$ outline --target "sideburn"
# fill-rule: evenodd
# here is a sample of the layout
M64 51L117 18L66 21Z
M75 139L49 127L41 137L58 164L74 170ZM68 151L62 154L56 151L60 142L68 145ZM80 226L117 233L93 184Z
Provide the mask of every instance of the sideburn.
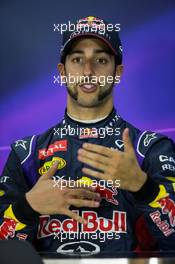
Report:
M65 85L68 93L76 102L78 99L78 92L76 91L74 92L68 87L67 82ZM65 76L67 76L66 69L65 70ZM65 68L65 65L64 66Z

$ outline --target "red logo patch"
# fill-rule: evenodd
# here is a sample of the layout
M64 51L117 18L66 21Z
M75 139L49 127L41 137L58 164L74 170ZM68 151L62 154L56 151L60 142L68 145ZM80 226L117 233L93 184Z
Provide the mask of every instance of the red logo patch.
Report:
M13 238L15 235L15 231L17 223L16 221L12 219L4 218L4 222L1 224L0 229L0 239L8 239L9 237Z
M43 149L39 150L39 153L38 158L42 160L43 160L48 157L53 155L55 152L62 151L67 151L67 140L62 140L60 141L56 141L52 144L48 146L48 148Z

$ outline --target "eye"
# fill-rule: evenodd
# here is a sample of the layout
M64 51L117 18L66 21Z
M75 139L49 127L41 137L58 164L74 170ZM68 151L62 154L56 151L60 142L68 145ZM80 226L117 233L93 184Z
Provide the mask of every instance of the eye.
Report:
M97 58L96 60L98 64L100 64L104 65L108 63L108 59L104 58Z
M72 60L73 63L78 63L79 64L83 62L83 59L80 57L74 57Z

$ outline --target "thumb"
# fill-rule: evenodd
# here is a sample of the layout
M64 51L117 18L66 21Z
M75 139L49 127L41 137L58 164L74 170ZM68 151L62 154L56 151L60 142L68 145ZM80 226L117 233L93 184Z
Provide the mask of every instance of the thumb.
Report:
M58 161L55 161L53 164L46 173L41 176L39 180L43 180L50 179L53 175L54 177L54 175L57 170L58 165Z
M122 138L124 143L124 151L129 153L133 153L134 152L132 143L131 142L129 134L129 128L125 128L123 132Z

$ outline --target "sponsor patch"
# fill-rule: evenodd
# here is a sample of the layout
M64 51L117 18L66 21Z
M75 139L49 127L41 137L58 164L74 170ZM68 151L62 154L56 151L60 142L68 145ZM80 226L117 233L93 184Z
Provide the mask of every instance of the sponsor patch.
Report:
M160 230L166 237L170 236L171 234L175 232L175 231L172 227L171 229L170 226L167 221L168 220L162 221L161 218L161 214L158 210L153 212L150 215L150 216L152 220Z
M80 139L89 138L98 138L98 136L97 129L93 128L83 128L85 129L81 129L81 133L79 137Z
M51 236L54 236L55 234L64 233L72 234L73 233L95 233L98 231L106 233L112 232L119 233L126 233L127 231L126 216L126 212L120 211L113 211L113 215L112 219L108 219L103 217L98 217L97 213L93 211L82 211L82 217L87 220L88 224L79 224L76 220L68 218L63 221L58 220L60 219L54 218L50 219L50 216L40 216L40 222L37 236L38 238L39 239ZM80 212L78 210L74 210L75 214L76 213Z
M66 162L63 158L57 157L53 157L51 161L49 161L45 162L43 166L38 170L40 175L42 175L46 173L49 169L49 168L53 166L54 162L57 161L59 162L58 165L57 169L60 170L66 166Z
M63 151L67 151L67 140L59 140L61 141L56 141L52 144L47 147L49 148L40 149L39 152L38 158L42 160L46 159L47 157L51 156L56 152Z

